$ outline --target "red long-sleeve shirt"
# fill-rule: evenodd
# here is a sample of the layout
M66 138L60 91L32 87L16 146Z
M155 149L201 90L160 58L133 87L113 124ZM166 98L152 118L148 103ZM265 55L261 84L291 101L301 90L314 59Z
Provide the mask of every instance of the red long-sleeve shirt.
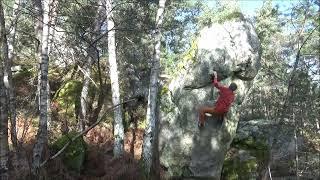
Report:
M213 85L218 89L219 89L219 96L215 105L215 111L219 113L224 113L228 112L229 109L235 98L234 92L230 89L227 87L220 85L220 84L215 77L213 81Z

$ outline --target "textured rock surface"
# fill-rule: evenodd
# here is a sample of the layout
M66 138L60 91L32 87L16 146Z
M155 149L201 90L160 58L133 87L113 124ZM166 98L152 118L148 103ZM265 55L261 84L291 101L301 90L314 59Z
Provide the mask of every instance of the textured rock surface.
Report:
M258 119L247 121L241 121L238 126L237 133L235 139L242 142L250 140L255 143L253 145L257 147L256 151L260 149L261 151L262 143L269 147L273 145L272 152L271 172L274 178L275 177L283 179L291 179L287 176L295 175L295 171L293 163L295 156L295 145L294 132L293 127L279 128L276 126L278 125L274 120ZM318 167L315 166L315 168L309 168L305 173L301 175L301 178L310 179L316 179L319 171ZM309 153L308 159L299 158L300 164L307 163L312 163L316 164L318 158L316 153ZM308 143L303 137L298 137L297 141L298 143L299 151L303 152L307 152ZM244 148L237 146L236 149L245 151L249 153L258 160L257 162L262 160L258 153L254 154L252 150L255 150L252 148L247 148L248 146ZM240 153L238 156L233 156L232 159L234 162L237 161L237 158L243 159ZM253 175L257 172L254 171L250 173ZM273 144L272 141L276 141ZM234 145L234 142L231 144ZM275 139L273 138L278 137Z
M258 71L260 64L260 44L257 36L251 24L245 21L230 21L223 24L214 24L210 27L202 30L198 39L197 48L196 63L188 66L186 71L170 83L167 95L163 95L161 101L160 124L159 142L160 160L161 164L167 168L169 176L210 177L214 179L219 179L223 163L224 157L235 134L239 118L238 113L246 94L250 87L250 81L254 78ZM213 70L217 70L219 78L223 84L227 85L232 81L237 83L238 87L236 101L223 122L219 122L216 117L211 117L207 119L207 124L203 129L199 130L197 126L198 115L197 111L200 106L207 103L213 104L217 95L217 90L214 90L210 84L210 75Z

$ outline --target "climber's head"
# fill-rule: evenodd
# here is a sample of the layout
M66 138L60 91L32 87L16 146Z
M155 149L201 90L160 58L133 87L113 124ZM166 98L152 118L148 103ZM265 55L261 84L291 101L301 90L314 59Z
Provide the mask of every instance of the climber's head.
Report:
M231 83L229 86L229 89L233 91L235 91L237 89L237 85L235 83Z

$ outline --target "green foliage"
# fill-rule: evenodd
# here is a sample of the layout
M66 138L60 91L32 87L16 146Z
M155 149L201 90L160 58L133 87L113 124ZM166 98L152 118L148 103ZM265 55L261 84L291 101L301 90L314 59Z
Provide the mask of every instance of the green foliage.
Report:
M73 80L69 81L63 86L59 89L57 96L58 100L59 98L63 99L63 102L60 102L61 107L62 106L66 106L67 103L73 103L77 96L78 98L81 91L82 90L78 90L81 89L82 83L80 81L76 80Z
M64 164L65 164L68 169L78 172L80 172L84 162L86 154L87 148L87 146L85 142L82 137L81 137L77 139L66 148L62 155L62 159ZM67 143L79 133L72 131L67 134L62 136L55 141L52 145L53 150L58 151L63 148L63 146Z
M216 20L220 23L221 23L232 20L244 20L244 18L243 14L239 11L233 11L235 12L226 13L222 14L218 20Z
M63 25L66 29L74 32L74 35L78 35L80 36L85 33L88 29L88 28L92 27L93 21L97 12L97 0L96 2L92 1L80 0L76 3L75 3L71 1L62 1L60 5L60 12L65 15L68 15L68 21L63 21L63 19L59 19L57 23Z
M162 86L162 88L160 92L161 100L161 104L160 102L161 106L160 107L162 112L166 113L166 114L173 111L175 107L175 106L171 101L171 95L169 89L169 87L167 86Z
M166 8L165 18L162 31L164 41L162 47L161 61L161 65L164 70L164 73L172 77L176 76L180 72L185 68L185 65L194 59L194 53L191 52L196 50L193 43L199 29L198 22L198 18L201 12L201 8L204 6L202 1L183 1L179 0L170 2Z
M173 53L172 53L167 52L163 53L161 60L160 58L161 64L161 65L164 69L164 72L167 74L171 74L175 72L176 72L177 61L178 63L179 61L179 55L177 55Z
M287 71L288 67L287 63L283 56L284 51L291 53L289 49L285 49L284 44L287 39L283 33L281 26L284 22L280 15L278 7L274 7L271 0L264 1L263 6L257 12L255 19L255 25L257 34L260 40L262 49L261 62L261 68L257 77L255 85L251 95L249 96L249 100L247 104L247 111L242 112L247 119L256 118L272 119L279 112L279 108L283 99L283 94L287 88L285 82L288 77ZM257 103L261 103L258 106Z
M76 80L71 80L66 83L60 88L56 94L56 97L54 98L58 103L59 107L61 107L65 112L65 116L66 114L68 118L72 118L74 115L75 111L74 111L76 107L80 107L80 98L82 86L82 84L80 81Z
M204 6L203 2L199 0L193 1L187 0L189 1L184 1L178 0L170 3L166 8L165 18L163 26L163 33L165 44L165 49L169 52L173 54L178 55L186 51L190 46L190 44L194 38L194 34L198 33L199 28L198 23L198 18L201 12L201 10Z
M164 53L163 58L161 61L161 63L164 68L164 72L172 77L175 77L185 70L186 70L186 66L187 66L196 62L196 56L198 48L197 45L197 40L192 40L190 44L189 48L187 48L185 52L178 54L171 53L167 51Z
M138 122L138 129L145 129L147 125L146 124L146 119L145 118L143 119Z
M169 87L165 86L163 86L160 91L160 98L163 94L164 95L168 93L169 93Z
M13 8L15 1L13 0L5 0L3 3L5 10L5 23L7 31L7 39L11 38L9 32L13 31L12 30L12 26L16 23L17 23L16 32L16 36L17 40L15 41L14 48L15 54L19 56L19 58L14 59L15 63L20 62L24 65L33 63L32 64L33 67L35 62L34 54L32 54L35 48L35 42L36 42L34 38L35 36L34 25L34 14L30 15L30 9L25 8L21 8L19 11L18 15L18 19L14 19L12 15L13 15ZM25 5L25 7L28 6L32 6L32 1L27 1L23 2L19 2Z
M296 36L300 38L299 41L304 42L302 41L306 41L301 50L301 55L305 54L310 55L314 55L319 57L320 49L319 51L320 39L320 30L319 5L315 3L317 2L315 1L309 0L305 0L293 7L292 12L290 19L293 23L294 29L296 32ZM302 45L301 43L300 46Z
M196 61L196 57L195 59L197 53L198 47L198 41L196 40L192 40L191 43L189 50L188 48L186 52L182 54L182 60L185 62L192 61L190 62L194 62ZM180 66L182 66L181 64ZM179 68L179 65L178 66Z
M237 1L218 1L217 3L216 1L217 8L210 8L207 6L206 6L203 8L204 10L202 15L200 16L199 17L199 23L200 27L210 26L213 23L221 23L232 20L243 20L244 18L243 14L241 12L239 7L237 3Z
M263 3L263 4L262 8L258 11L258 14L256 18L256 30L258 34L258 36L262 44L263 49L265 50L265 46L267 46L270 42L271 44L272 36L273 36L281 30L281 22L279 18L279 16L278 7L273 7L272 4L272 0L268 0Z

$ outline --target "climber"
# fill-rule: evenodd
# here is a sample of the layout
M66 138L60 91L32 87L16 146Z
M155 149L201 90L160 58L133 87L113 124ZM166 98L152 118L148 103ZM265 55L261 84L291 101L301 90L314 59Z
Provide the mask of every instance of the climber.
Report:
M231 106L232 102L234 101L235 97L234 91L237 89L237 85L234 83L232 83L227 87L220 85L217 79L217 73L218 72L214 71L212 76L211 79L214 86L215 87L218 89L219 89L219 96L217 101L216 102L215 106L212 107L208 106L204 106L199 109L199 118L198 125L199 127L203 127L204 126L205 118L205 113L209 113L216 116L221 116L223 117L228 111Z

